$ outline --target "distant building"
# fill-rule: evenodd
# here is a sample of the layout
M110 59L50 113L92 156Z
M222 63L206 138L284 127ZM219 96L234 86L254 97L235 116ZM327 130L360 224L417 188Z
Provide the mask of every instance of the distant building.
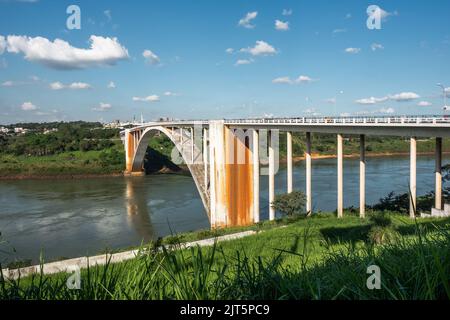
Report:
M54 128L50 129L44 129L43 134L47 134L55 132L59 131L58 130L57 128Z
M9 131L9 129L5 127L0 127L0 133L7 134Z
M14 133L17 134L25 134L28 130L29 129L25 129L21 127L15 127L14 129Z

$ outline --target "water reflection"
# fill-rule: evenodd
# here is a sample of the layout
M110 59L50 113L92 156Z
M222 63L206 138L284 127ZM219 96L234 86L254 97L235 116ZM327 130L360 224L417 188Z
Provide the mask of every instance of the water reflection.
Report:
M142 177L130 178L126 178L125 198L127 213L127 223L132 227L145 244L154 238L154 231L150 216L149 208L147 205L147 195L145 191L145 181Z
M209 228L209 222L196 188L191 177L179 175L154 175L146 177L112 178L98 178L74 180L44 180L0 181L0 233L17 250L16 258L33 258L37 263L42 248L46 259L96 254L107 248L117 249L133 246L173 233ZM366 198L368 204L373 204L390 192L404 193L408 191L409 169L409 157L401 158L368 158L366 169L367 191ZM313 161L312 189L313 193L313 206L315 210L332 211L336 209L336 159L324 159ZM359 198L359 159L345 159L344 164L344 206L358 206ZM418 196L434 189L434 157L419 157L417 165ZM268 219L268 176L262 176L260 181L261 191L261 219ZM302 162L294 168L294 189L305 191L304 163ZM275 180L277 193L286 192L286 169L280 168ZM1 252L4 247L0 245L0 261L12 257ZM447 154L443 163L449 163Z

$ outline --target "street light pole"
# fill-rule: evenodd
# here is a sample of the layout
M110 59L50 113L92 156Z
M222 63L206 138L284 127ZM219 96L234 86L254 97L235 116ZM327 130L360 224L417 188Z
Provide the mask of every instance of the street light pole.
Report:
M437 86L441 87L443 91L444 100L444 104L443 109L444 113L450 108L447 105L447 100L446 89L444 85L440 83L438 83Z

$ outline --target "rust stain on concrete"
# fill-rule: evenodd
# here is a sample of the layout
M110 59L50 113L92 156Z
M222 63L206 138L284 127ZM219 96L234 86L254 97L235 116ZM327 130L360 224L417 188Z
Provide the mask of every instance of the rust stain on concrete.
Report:
M126 140L127 138L127 148L126 153L127 151L126 158L126 171L130 173L132 172L132 168L134 153L134 137L133 133L129 132L127 135Z
M228 209L227 226L244 226L253 224L253 175L252 154L249 146L248 139L235 136L232 131L226 128L225 141L225 155L227 162L225 165L226 174L225 199Z

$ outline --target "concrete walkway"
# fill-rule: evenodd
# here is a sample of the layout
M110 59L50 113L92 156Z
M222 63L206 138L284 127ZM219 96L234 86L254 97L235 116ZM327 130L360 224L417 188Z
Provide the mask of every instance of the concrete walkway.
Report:
M106 254L88 257L82 257L37 265L16 269L2 269L3 277L6 279L18 279L19 277L23 278L35 274L42 273L46 275L50 274L54 274L62 272L72 272L76 270L87 268L89 266L100 266L108 263L117 263L133 259L144 253L146 253L138 249L119 253ZM178 245L169 245L164 247L171 249L184 249L197 246L202 247L211 246L216 242L221 242L243 238L258 233L255 231L250 231L241 232L202 240L185 243ZM162 250L162 246L157 249Z

